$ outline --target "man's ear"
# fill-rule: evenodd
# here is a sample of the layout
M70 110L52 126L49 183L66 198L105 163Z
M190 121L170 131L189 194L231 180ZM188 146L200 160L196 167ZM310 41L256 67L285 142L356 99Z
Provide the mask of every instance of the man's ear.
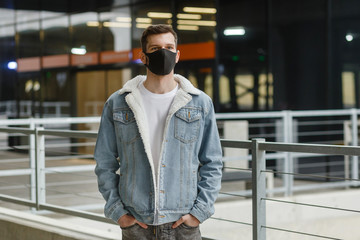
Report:
M148 63L148 58L147 57L143 51L141 51L140 54L140 59L144 65Z
M176 58L176 62L177 64L180 58L180 52L181 51L177 50Z

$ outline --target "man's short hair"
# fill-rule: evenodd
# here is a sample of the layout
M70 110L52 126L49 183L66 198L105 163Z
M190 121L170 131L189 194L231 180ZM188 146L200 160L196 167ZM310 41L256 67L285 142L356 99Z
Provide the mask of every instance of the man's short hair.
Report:
M175 32L171 26L172 25L161 24L157 24L159 25L152 25L146 28L143 33L140 41L141 43L142 50L145 54L146 52L146 47L148 42L147 40L149 36L157 34L169 33L169 32L174 36L175 42L175 47L177 46L177 42L178 40L176 32Z

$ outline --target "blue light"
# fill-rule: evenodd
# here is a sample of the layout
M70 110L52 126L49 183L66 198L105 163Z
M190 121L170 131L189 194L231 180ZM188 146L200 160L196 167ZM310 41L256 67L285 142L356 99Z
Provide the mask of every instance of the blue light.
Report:
M137 59L132 62L134 62L138 64L141 64L142 63L141 59Z
M14 70L17 69L17 62L13 61L10 61L10 63L9 61L7 65L8 69Z

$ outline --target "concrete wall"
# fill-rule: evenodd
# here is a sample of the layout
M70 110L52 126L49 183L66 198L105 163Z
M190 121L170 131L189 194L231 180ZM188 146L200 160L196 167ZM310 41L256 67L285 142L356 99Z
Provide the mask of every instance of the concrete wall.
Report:
M36 215L24 212L16 211L3 208L0 208L0 239L3 240L101 240L111 240L120 239L120 234L116 235L105 232L100 229L92 228L71 223L64 221Z

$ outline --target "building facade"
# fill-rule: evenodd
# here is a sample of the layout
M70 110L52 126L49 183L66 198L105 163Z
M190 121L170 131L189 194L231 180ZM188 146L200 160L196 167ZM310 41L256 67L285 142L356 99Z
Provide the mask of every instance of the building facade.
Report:
M217 112L227 112L312 109L332 109L360 107L360 56L360 2L355 0L310 0L296 1L274 0L201 0L197 1L183 0L158 1L140 0L56 0L52 1L38 0L7 0L0 3L0 103L12 103L13 117L45 116L49 111L48 104L63 104L68 107L61 112L70 116L92 116L101 114L102 105L110 94L118 89L133 76L146 73L143 64L139 62L140 38L142 31L150 24L166 23L173 26L179 36L180 61L174 70L191 80L193 84L212 97ZM29 109L24 116L22 102L28 102Z

